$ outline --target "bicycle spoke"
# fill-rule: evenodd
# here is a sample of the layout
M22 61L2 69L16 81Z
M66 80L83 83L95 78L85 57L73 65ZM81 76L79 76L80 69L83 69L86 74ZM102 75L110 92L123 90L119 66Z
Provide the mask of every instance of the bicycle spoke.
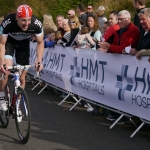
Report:
M19 137L22 142L23 143L27 143L28 139L29 139L30 131L31 118L30 117L30 110L28 101L27 96L25 92L22 88L19 87L18 90L17 94L17 98L15 106L15 118L16 126L18 134Z

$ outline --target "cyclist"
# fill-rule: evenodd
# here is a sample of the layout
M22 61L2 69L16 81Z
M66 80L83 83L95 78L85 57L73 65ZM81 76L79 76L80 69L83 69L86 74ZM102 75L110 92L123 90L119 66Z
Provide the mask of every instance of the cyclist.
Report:
M42 70L43 65L41 63L44 50L43 33L42 24L36 17L32 15L32 9L27 5L20 5L17 9L16 13L14 13L7 15L1 24L0 43L0 68L1 72L0 73L0 78L4 72L5 74L5 79L0 81L0 89L1 93L3 93L5 86L7 82L9 73L11 73L7 70L7 66L11 66L13 63L13 57L15 53L16 63L22 65L28 65L29 63L30 49L30 35L35 34L37 45L36 49L37 57L35 66L38 71ZM0 110L7 110L7 106L5 100L5 95L3 94L0 98ZM20 79L22 89L23 88L25 87L25 77L28 69L24 69L22 73ZM38 63L40 63L40 68L38 68ZM4 65L6 65L6 71L4 66Z

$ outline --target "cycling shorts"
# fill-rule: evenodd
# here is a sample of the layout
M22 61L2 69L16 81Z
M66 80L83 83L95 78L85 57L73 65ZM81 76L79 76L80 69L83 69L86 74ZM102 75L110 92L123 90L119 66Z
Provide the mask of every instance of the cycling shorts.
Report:
M24 40L18 41L9 36L8 35L7 43L6 41L5 48L5 59L12 59L15 55L16 62L17 64L24 65L29 65L30 49L30 39L26 39Z

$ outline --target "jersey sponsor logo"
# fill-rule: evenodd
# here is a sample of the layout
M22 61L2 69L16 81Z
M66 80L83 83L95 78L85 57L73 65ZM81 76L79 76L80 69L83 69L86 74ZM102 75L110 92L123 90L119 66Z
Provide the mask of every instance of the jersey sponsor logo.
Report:
M32 35L30 33L20 32L13 32L10 34L15 35L23 35L27 36Z
M9 19L5 20L2 24L2 25L4 28L9 24L11 23L10 17Z
M41 29L42 27L42 23L38 20L36 19L34 23L35 24L39 26Z

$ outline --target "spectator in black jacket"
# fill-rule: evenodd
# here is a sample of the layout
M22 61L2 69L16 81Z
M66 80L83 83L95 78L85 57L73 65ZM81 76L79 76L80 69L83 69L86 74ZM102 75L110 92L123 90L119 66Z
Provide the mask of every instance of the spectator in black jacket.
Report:
M137 12L134 17L134 25L135 25L139 28L140 32L142 29L139 18L138 14L141 10L145 8L145 0L133 0L133 5Z
M136 55L137 59L138 57L138 51L142 50L143 49L150 49L150 8L145 8L141 10L139 14L140 23L143 29L141 33L140 39L138 43L138 46L135 48L131 49L130 54L135 55Z
M76 16L74 16L68 20L70 21L68 22L71 30L71 34L70 39L66 44L65 46L68 47L69 46L73 46L74 44L75 37L76 37L79 32L80 23L78 17Z

